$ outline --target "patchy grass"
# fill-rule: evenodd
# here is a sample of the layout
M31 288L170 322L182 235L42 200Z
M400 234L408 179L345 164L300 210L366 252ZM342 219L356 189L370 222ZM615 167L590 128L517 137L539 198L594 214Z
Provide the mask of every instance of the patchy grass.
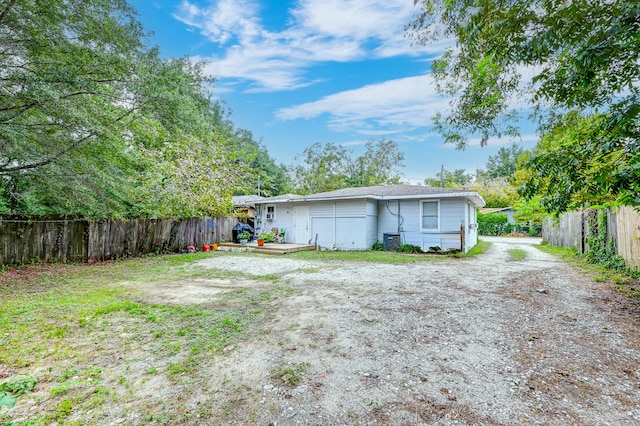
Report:
M509 249L508 252L509 256L512 261L519 261L523 260L526 256L526 251L519 249Z
M131 283L178 282L196 277L227 278L231 274L197 267L193 262L211 255L204 253L127 260L93 265L68 265L54 272L43 266L40 273L30 270L29 276L13 279L5 274L0 282L0 369L11 372L14 378L0 381L0 387L6 396L19 400L17 406L0 414L0 424L39 424L64 423L83 424L108 423L112 407L119 407L113 415L123 415L129 402L141 397L135 392L151 379L158 384L158 394L135 407L143 418L159 416L174 424L183 423L180 401L163 397L162 389L181 388L181 392L191 392L207 379L212 362L227 347L254 333L269 308L269 302L288 293L287 289L276 287L260 290L248 288L223 293L219 301L193 306L170 305L145 302L142 294L132 289ZM17 418L13 415L22 399L39 408ZM19 385L26 386L24 380L17 381L16 376L33 378L27 393L15 392ZM261 277L275 283L276 277ZM117 284L121 282L130 283L127 287ZM208 424L206 416L200 420Z
M630 297L640 297L640 280L637 278L613 269L610 269L602 265L589 263L574 249L556 247L543 243L543 244L534 246L540 250L558 257L563 260L580 268L590 275L595 282L609 282L613 284L617 291Z
M459 253L453 256L458 257L471 257L483 254L491 247L491 243L480 239L479 238L477 244L466 253Z
M401 253L393 251L376 251L372 250L362 251L339 251L317 250L315 251L304 251L287 254L287 256L294 258L308 260L345 261L356 261L380 263L395 264L403 264L423 262L440 261L446 259L446 256L438 255L430 255L426 253L416 254Z

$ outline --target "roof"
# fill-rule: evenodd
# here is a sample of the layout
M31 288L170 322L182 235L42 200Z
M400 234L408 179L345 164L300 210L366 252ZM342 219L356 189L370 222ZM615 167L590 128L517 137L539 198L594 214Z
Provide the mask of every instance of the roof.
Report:
M515 210L513 208L509 207L506 207L502 208L484 208L480 209L480 213L483 214L496 213L505 212L510 210L515 212Z
M256 203L258 204L288 202L299 202L329 200L352 199L367 199L384 200L438 198L464 197L472 200L475 205L483 206L485 202L477 192L458 188L450 188L430 187L418 185L384 185L378 186L347 188L327 192L305 195L287 194L263 199Z
M243 195L241 196L232 196L232 200L234 207L248 207L254 205L256 201L261 201L264 197L257 195Z

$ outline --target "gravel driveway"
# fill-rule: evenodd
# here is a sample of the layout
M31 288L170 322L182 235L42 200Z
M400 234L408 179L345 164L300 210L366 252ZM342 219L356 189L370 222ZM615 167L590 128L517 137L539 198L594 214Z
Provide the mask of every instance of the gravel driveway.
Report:
M227 421L232 424L291 425L391 424L488 425L536 424L579 425L640 425L639 320L637 306L611 289L611 284L594 282L590 277L521 240L495 241L486 254L468 259L445 259L409 265L309 261L269 256L250 258L255 275L277 274L291 294L274 301L274 312L261 331L212 362L212 385L220 389L217 403L226 403L230 411ZM201 261L200 265L225 270L246 271L247 256L221 256ZM524 260L512 261L507 250L518 248L528 253Z

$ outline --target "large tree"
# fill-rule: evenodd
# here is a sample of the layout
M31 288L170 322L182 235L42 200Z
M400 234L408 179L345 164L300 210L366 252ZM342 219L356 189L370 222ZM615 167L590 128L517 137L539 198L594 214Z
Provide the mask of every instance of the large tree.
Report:
M403 167L404 155L395 141L382 139L378 141L368 140L365 145L366 150L363 154L354 158L352 152L343 146L332 143L323 144L316 142L304 150L301 156L296 157L299 163L291 168L294 190L305 194L330 191L343 188L396 184L400 182L399 170Z
M143 216L212 214L227 211L230 185L241 180L241 168L232 160L238 145L232 127L222 116L220 104L211 103L206 87L213 80L202 74L201 67L186 59L161 60L157 50L144 46L145 34L126 0L2 0L0 7L0 213L45 214L71 214L87 216ZM188 177L201 183L195 187L179 171L189 170Z
M599 127L585 137L603 153L629 153L629 162L612 173L606 186L629 203L640 204L640 128L639 124L640 104L640 66L640 2L625 0L419 0L421 10L407 29L418 43L425 44L435 39L455 38L458 43L433 64L433 69L440 91L454 96L449 114L436 116L437 127L448 142L463 148L471 136L479 135L484 145L490 137L517 134L513 119L518 119L510 107L522 95L536 113L543 128L553 128L564 112L574 109L582 111L599 111L604 119L598 121ZM556 210L566 208L562 203L548 206Z

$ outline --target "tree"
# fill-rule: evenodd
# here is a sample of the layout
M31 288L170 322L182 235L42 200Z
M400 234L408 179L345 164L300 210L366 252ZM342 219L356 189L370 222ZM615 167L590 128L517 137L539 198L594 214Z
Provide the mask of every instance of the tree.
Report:
M365 144L366 149L365 153L354 159L351 151L344 147L333 143L322 144L317 142L304 150L302 155L295 158L303 163L292 167L292 179L295 191L304 194L330 191L343 188L395 184L400 182L399 168L403 167L404 155L394 141L382 139L377 142L370 140Z
M234 159L238 145L232 124L224 117L224 109L217 103L212 104L205 86L214 80L202 74L202 64L194 64L188 59L161 60L157 49L147 49L142 42L146 35L134 16L136 12L123 0L97 0L89 2L80 0L5 0L0 3L0 163L0 213L77 215L106 217L208 214L226 211L230 198L229 185L240 180L243 170ZM189 170L189 179L183 174L181 170ZM190 194L189 187L199 189Z
M404 155L399 149L398 144L391 140L380 139L377 143L373 140L368 140L365 146L366 152L352 161L348 168L348 172L347 185L351 187L373 186L382 185L396 184L400 183L399 169L403 167Z
M473 177L469 174L465 173L465 169L457 169L452 172L447 170L443 168L441 172L437 173L435 178L428 178L424 180L425 186L438 187L447 187L452 188L465 186L470 183Z
M432 66L440 92L455 95L449 115L436 116L436 126L448 142L464 148L470 136L480 134L483 146L491 136L518 135L513 121L518 117L509 107L518 95L524 95L540 121L542 130L553 127L557 120L552 111L598 111L602 117L585 142L578 142L581 147L587 144L598 146L601 153L612 156L616 152L630 152L624 171L616 171L607 182L599 181L600 191L609 189L626 201L640 205L640 157L640 129L638 125L640 110L639 62L640 56L640 4L636 1L618 0L525 0L510 2L492 0L420 0L421 11L406 29L418 43L425 44L435 39L457 38L457 48L449 50ZM548 206L556 211L566 208L567 203ZM523 75L533 74L529 85L524 86ZM591 151L585 146L585 154Z
M508 147L501 147L496 155L492 156L489 156L486 166L486 175L490 178L507 178L512 176L515 172L518 158L522 153L523 149L515 143L513 143Z
M347 172L349 165L349 155L348 151L345 147L332 143L328 143L323 146L321 143L317 142L304 150L301 156L296 157L297 160L302 160L303 163L293 167L294 178L296 191L305 194L330 191L347 187Z
M608 120L605 116L597 114L583 116L577 112L571 112L544 134L533 152L522 157L516 177L521 182L521 193L527 198L532 199L538 197L542 206L548 211L558 212L583 206L611 202L616 199L616 184L621 180L613 177L627 173L635 153L624 150L609 150L597 143L599 139L596 133L602 131L602 121Z
M238 150L242 153L241 157L241 161L246 164L250 176L243 185L239 186L235 192L235 195L245 195L258 193L258 186L260 189L259 195L268 197L283 194L288 191L290 184L286 168L282 165L277 165L273 158L269 154L266 148L259 142L254 139L252 133L247 130L242 129L237 132L239 145Z

